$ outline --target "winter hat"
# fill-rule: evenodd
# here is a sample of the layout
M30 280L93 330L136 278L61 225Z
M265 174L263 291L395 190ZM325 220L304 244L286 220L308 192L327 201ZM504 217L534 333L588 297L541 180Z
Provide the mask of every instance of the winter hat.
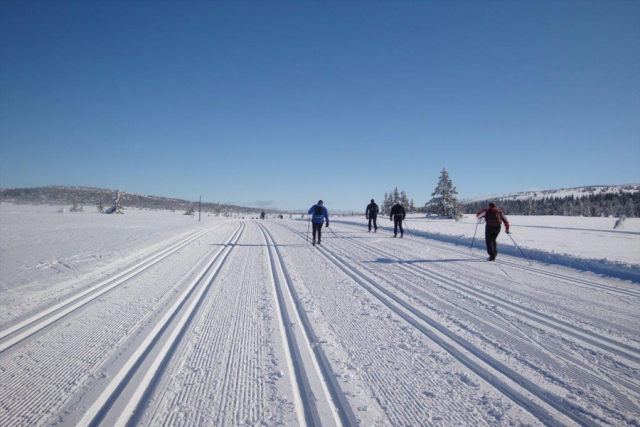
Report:
M494 202L490 202L489 205L490 208L496 208L496 204Z
M322 199L321 201L320 199L317 204L320 205L324 204L323 203Z

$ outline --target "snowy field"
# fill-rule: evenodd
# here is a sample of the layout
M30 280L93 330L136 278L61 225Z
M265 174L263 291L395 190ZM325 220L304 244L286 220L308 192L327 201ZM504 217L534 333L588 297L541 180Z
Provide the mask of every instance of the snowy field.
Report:
M309 245L307 219L225 218L203 215L201 222L180 212L127 210L125 215L101 215L95 212L58 213L59 206L19 206L0 203L0 426L140 425L145 426L347 426L640 426L640 219L627 219L622 228L613 230L614 218L510 217L516 248L508 234L500 234L498 262L487 262L482 229L471 215L458 222L414 215L407 217L404 239L392 239L390 219L381 217L378 233L367 233L364 217L332 217L320 248Z

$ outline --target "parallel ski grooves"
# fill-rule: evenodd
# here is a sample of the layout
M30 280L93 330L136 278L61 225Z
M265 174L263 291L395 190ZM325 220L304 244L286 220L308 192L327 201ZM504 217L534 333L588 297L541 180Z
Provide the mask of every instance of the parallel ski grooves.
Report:
M185 327L194 314L205 292L240 236L244 227L243 222L229 239L211 259L157 324L123 366L118 373L109 383L107 387L78 423L77 426L95 426L101 423L118 395L122 394L127 384L139 368L141 363L158 341L163 332L167 331L170 325L175 325L170 336L164 344L160 352L148 368L141 383L137 387L127 405L119 415L116 426L126 426L134 416L143 398L157 373L166 362L166 358L170 356L181 339ZM184 312L180 313L191 295L196 295ZM212 268L218 260L218 266Z
M588 330L584 329L565 321L540 312L532 312L530 308L524 307L517 303L495 295L475 289L471 289L469 286L427 269L409 264L401 264L400 267L444 283L466 293L507 310L545 326L552 328L601 349L625 358L636 363L640 364L640 350L634 347ZM352 239L347 239L352 244L392 259L401 260L392 254L363 244ZM605 342L612 345L604 344Z
M321 253L341 270L389 308L470 369L506 396L527 410L546 425L553 426L560 426L565 425L546 410L493 374L477 362L437 335L420 321L424 322L470 353L481 362L491 367L512 381L536 396L558 411L581 425L594 427L599 425L579 412L574 412L568 409L574 407L571 402L540 387L514 370L495 359L463 338L459 336L418 310L408 303L367 277L334 254L322 247L318 247ZM303 238L303 233L284 225L282 225Z
M548 277L562 280L566 282L605 290L622 295L640 297L640 292L634 291L630 289L622 289L614 287L601 283L595 281L560 273L552 272L548 271L532 265L522 264L507 260L499 259L497 263L511 266L525 271L532 272L544 277ZM467 251L454 249L449 246L445 246L435 239L424 238L429 241L429 246L470 259L484 259L485 255L480 256L474 255ZM355 229L357 226L349 222L333 221ZM424 244L418 239L413 239L417 244Z
M356 418L337 381L328 359L301 304L291 278L282 259L282 255L271 234L264 226L260 224L266 242L270 249L273 249L273 254L269 250L269 256L277 291L279 301L288 338L293 345L291 349L294 359L300 357L295 337L291 328L291 321L284 302L283 288L289 292L297 309L297 314L300 319L316 360L323 376L322 380L327 387L330 394L329 399L335 406L343 426L354 426L358 424ZM306 397L302 401L307 404L316 402L308 385L307 373L301 359L295 362L301 382L299 381L301 395ZM309 408L305 405L306 421L313 426L321 426L320 420L315 407ZM276 263L278 264L285 277L285 287L281 285L277 272Z
M212 227L203 231L199 231L193 235L154 254L122 272L118 273L94 286L67 299L19 323L0 332L0 340L4 340L0 345L0 353L20 342L32 336L42 329L52 324L118 286L124 283L195 240L217 227ZM20 330L24 331L18 334Z

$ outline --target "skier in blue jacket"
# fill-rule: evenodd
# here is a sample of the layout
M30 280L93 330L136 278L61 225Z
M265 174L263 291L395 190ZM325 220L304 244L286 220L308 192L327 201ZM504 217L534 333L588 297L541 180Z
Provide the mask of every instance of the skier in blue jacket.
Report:
M312 243L315 247L316 243L316 233L317 235L317 244L321 244L321 230L326 218L326 227L329 227L329 215L327 210L324 206L322 200L319 200L317 204L313 205L307 213L311 215L311 219L313 230L313 241Z

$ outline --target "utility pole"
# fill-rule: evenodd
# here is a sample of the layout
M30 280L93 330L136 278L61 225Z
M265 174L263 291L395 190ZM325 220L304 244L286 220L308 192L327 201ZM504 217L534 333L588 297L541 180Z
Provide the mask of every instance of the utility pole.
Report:
M199 201L199 223L201 220L201 196L200 194Z

